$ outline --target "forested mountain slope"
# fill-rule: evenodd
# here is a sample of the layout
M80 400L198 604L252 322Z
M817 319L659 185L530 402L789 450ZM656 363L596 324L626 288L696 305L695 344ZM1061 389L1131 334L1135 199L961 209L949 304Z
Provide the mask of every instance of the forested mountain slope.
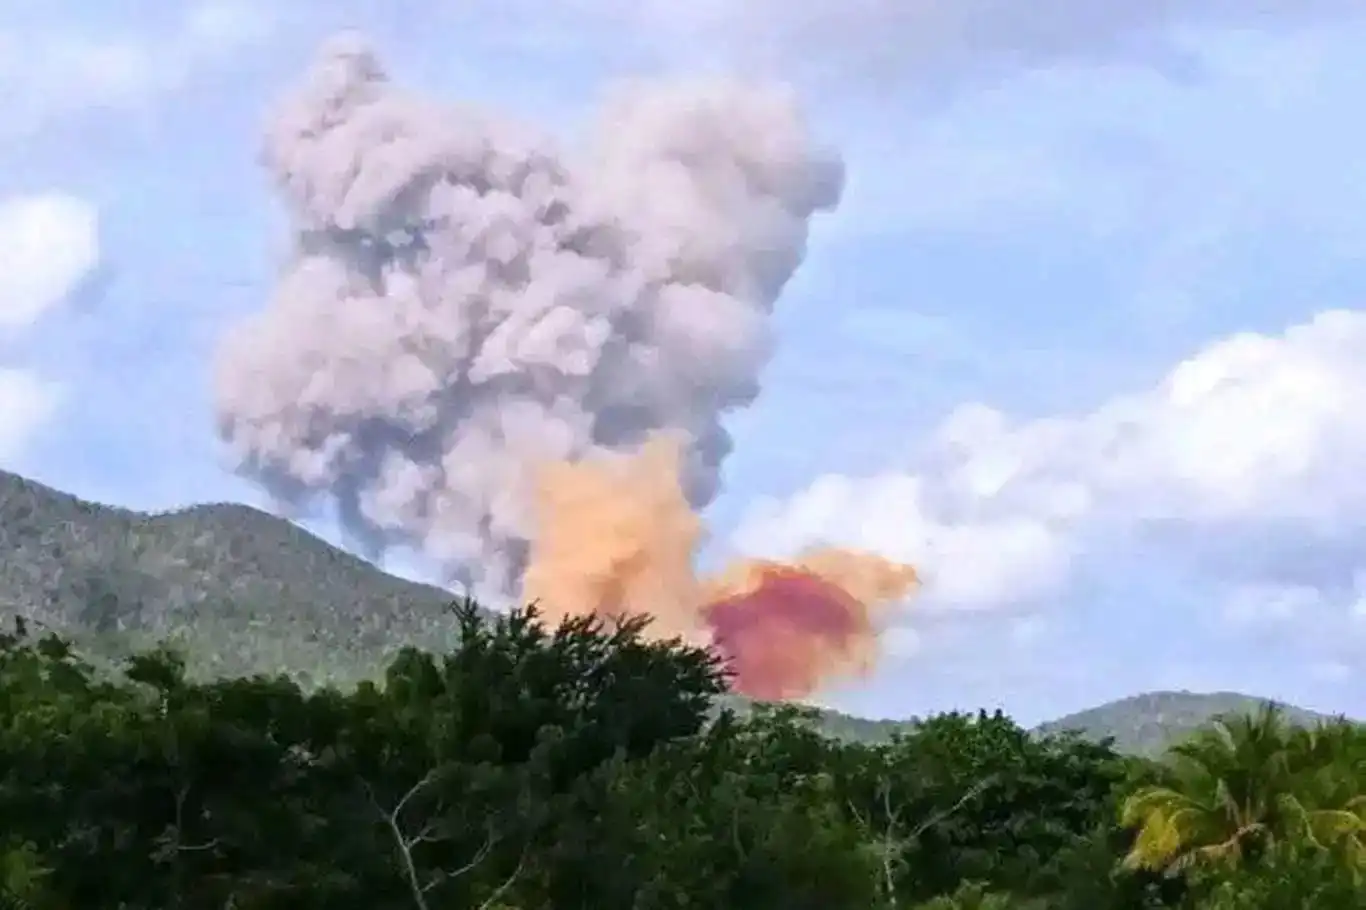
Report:
M150 515L89 502L10 473L0 471L0 611L22 613L108 656L167 638L185 650L196 670L213 675L285 671L307 680L346 682L375 672L404 643L440 649L452 642L451 593L392 576L285 520L240 504L206 504L167 514ZM1218 714L1254 708L1260 701L1245 695L1157 692L1113 702L1045 725L1042 730L1077 729L1088 738L1114 737L1122 750L1151 754ZM841 737L873 742L907 726L903 721L867 719L823 711L822 728ZM1291 709L1294 720L1313 720L1313 713Z

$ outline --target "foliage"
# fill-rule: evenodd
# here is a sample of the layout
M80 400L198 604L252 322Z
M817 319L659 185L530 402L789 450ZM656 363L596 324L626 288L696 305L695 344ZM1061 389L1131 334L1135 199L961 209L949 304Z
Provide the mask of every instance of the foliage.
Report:
M1355 908L1360 906L1363 883L1350 867L1328 854L1291 845L1280 845L1267 855L1258 865L1207 878L1204 882L1204 894L1198 904L1198 910L1284 910L1288 908L1324 908L1328 910Z
M329 684L346 687L379 675L406 645L440 654L454 645L459 630L446 609L449 592L395 577L280 518L237 504L206 504L164 514L148 514L89 502L0 470L0 615L23 614L80 646L83 655L103 671L132 653L167 642L185 657L187 674L195 678L287 674L306 688ZM1258 700L1231 694L1154 693L1108 704L1044 726L1040 732L1054 734L1074 729L1093 743L1111 739L1117 751L1151 756L1220 713L1245 713L1257 708ZM842 739L884 744L897 734L913 732L917 722L867 720L827 711L818 718L822 731ZM723 703L743 716L751 709L745 700L728 696ZM1291 714L1300 723L1318 719L1304 711Z
M347 684L378 674L405 644L440 651L451 644L456 627L447 611L449 592L394 577L283 519L237 504L200 505L171 513L149 514L92 503L0 470L0 613L19 612L72 640L96 663L170 640L186 658L191 675L200 677L287 673L303 682Z
M1070 735L1033 736L999 712L934 716L873 744L826 736L815 712L784 705L714 714L725 678L713 655L677 641L654 642L641 622L572 621L547 629L531 609L493 619L467 602L452 612L457 644L441 653L401 649L378 682L306 689L286 675L196 679L172 648L139 652L115 675L96 671L67 641L20 625L0 643L0 906L272 910L276 908L650 910L1141 910L1352 906L1364 883L1366 736L1346 721L1302 730L1274 710L1209 727L1158 765Z
M1157 691L1132 696L1107 703L1042 725L1041 732L1050 733L1074 732L1086 739L1098 741L1109 736L1119 752L1159 759L1168 748L1222 717L1254 714L1269 703L1265 700L1231 692L1197 693L1182 691ZM1288 720L1300 726L1311 726L1330 718L1303 709L1276 704Z
M1121 822L1138 828L1138 836L1124 862L1127 867L1181 872L1197 867L1241 868L1256 865L1283 846L1341 853L1343 863L1366 870L1366 802L1362 796L1362 734L1356 726L1341 721L1312 730L1290 727L1277 707L1268 705L1255 714L1223 719L1171 750L1172 760L1165 781L1142 788L1125 800Z
M0 667L0 815L13 844L4 855L5 889L11 900L41 900L65 907L319 907L358 901L368 906L477 906L527 882L554 871L558 830L576 825L594 801L594 772L615 763L644 759L662 744L698 733L722 677L707 653L643 640L638 622L607 630L586 619L547 633L527 612L491 624L468 604L459 612L463 645L443 658L406 650L393 661L383 685L362 684L347 694L328 688L308 694L283 676L191 683L174 653L156 651L130 660L123 681L102 681L56 637L6 639Z

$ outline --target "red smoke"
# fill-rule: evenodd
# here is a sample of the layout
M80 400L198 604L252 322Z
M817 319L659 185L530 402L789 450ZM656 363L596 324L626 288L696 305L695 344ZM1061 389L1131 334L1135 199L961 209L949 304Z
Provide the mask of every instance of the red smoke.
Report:
M753 590L708 603L701 612L711 631L713 645L730 666L734 689L758 699L776 700L801 697L815 690L837 657L856 653L872 632L862 620L860 605L846 590L801 568L782 565L760 567L761 579Z
M540 605L548 618L592 614L647 614L653 617L652 633L713 647L729 664L734 691L764 700L807 697L832 678L867 674L878 658L878 612L908 597L918 582L913 569L868 553L832 548L807 552L791 563L743 559L715 578L698 579L692 561L701 538L701 523L684 496L679 481L679 449L674 440L656 436L633 455L547 465L538 479L537 522L523 594Z

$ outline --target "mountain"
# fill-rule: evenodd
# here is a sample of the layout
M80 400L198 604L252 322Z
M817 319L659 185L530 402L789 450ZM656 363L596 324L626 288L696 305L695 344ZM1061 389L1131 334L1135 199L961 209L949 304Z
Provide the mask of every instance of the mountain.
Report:
M155 515L92 503L0 470L0 615L16 612L79 642L88 653L108 658L167 639L184 651L197 673L288 672L306 681L344 684L378 672L396 649L407 644L438 651L455 643L451 592L394 577L287 521L239 504L207 504ZM1156 692L1114 702L1042 726L1041 733L1072 729L1090 738L1114 737L1121 750L1150 754L1220 713L1254 709L1261 701L1245 695ZM828 711L821 714L821 727L832 735L867 741L884 740L910 722L865 719ZM1319 715L1291 708L1291 717L1312 722ZM742 699L727 703L745 709Z
M343 683L377 671L389 654L406 643L436 649L452 644L451 592L393 577L288 522L238 503L202 505L156 516L92 503L7 472L0 472L0 614L16 611L101 653L109 654L167 639L184 650L194 669L213 674L289 671L314 681Z
M1184 737L1221 715L1252 713L1269 703L1278 704L1292 723L1309 726L1328 719L1325 715L1270 700L1232 692L1198 693L1183 691L1157 691L1121 699L1047 723L1038 728L1041 733L1074 731L1089 739L1114 738L1117 749L1127 753L1152 756L1160 753L1171 743Z
M1154 691L1114 701L1037 726L1032 732L1041 735L1073 733L1093 742L1111 739L1119 752L1156 758L1168 747L1221 716L1254 713L1268 703L1279 705L1291 723L1307 726L1330 720L1329 716L1268 699L1232 692L1198 693L1183 691ZM827 710L820 712L819 726L829 735L864 742L885 742L895 734L914 730L915 720L869 719ZM734 700L731 705L743 713L749 706Z

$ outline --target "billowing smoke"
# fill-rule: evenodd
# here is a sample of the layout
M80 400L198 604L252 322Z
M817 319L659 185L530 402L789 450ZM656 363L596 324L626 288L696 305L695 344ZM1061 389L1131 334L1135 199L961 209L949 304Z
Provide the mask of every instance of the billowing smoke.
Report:
M522 594L536 603L551 621L570 616L624 612L649 612L655 633L681 636L697 644L705 641L698 611L703 595L692 561L702 541L702 524L680 486L681 446L678 437L655 435L636 451L574 462L546 462L535 471L532 548Z
M536 473L536 517L524 592L552 621L570 615L651 615L653 633L715 648L729 664L734 690L761 699L806 697L832 678L860 675L873 668L878 652L879 611L904 600L918 583L915 571L872 554L834 549L811 551L789 564L744 559L713 578L697 578L692 567L703 529L680 484L681 451L678 439L659 434L647 440L637 452L543 465Z
M736 691L759 698L784 699L809 695L831 678L861 676L874 669L879 653L879 613L905 600L920 582L914 568L862 551L828 548L806 552L790 563L754 560L740 562L706 584L701 612L710 634L710 642L729 662Z
M298 88L282 100L268 130L263 157L293 225L293 245L268 306L224 339L216 367L217 428L244 476L262 484L283 511L331 506L353 544L375 559L394 546L416 547L479 596L514 596L526 564L532 517L527 482L530 466L631 449L656 430L672 430L683 442L682 485L690 506L706 505L717 493L719 468L731 445L720 419L753 400L768 352L770 310L804 255L810 217L837 204L844 184L841 161L814 143L790 95L721 81L629 85L614 96L572 161L522 127L486 112L429 100L394 86L364 44L350 35L331 42Z

